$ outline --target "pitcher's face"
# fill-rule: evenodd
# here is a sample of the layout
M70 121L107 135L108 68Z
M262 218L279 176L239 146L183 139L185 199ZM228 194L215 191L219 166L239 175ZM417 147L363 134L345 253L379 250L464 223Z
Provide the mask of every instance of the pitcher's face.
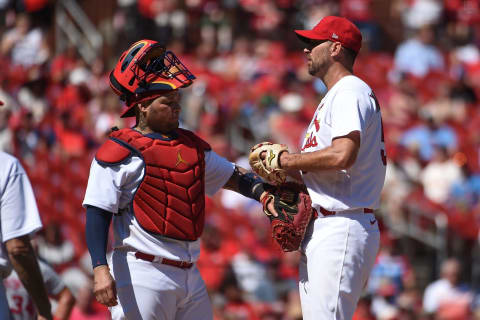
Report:
M331 62L330 49L331 42L327 40L325 41L312 41L305 47L304 52L307 57L307 63L309 74L316 77L322 77L326 72Z

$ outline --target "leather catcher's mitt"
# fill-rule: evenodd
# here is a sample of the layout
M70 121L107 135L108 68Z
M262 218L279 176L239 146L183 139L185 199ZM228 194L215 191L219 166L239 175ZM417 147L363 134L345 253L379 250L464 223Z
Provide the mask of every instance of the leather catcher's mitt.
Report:
M253 171L263 178L267 181L274 184L281 184L285 182L287 174L285 170L280 168L279 160L280 154L284 151L288 151L288 146L281 144L276 144L269 142L262 142L252 147L250 152L249 159L249 163ZM265 151L266 152L264 161L261 160L260 154Z
M292 182L288 182L278 186L272 186L272 190L269 190L267 195L261 200L264 212L269 217L271 224L272 236L280 246L284 252L288 252L298 250L305 235L306 229L311 219L315 219L317 215L316 211L312 207L310 198L305 187L297 183ZM269 210L266 205L273 201L274 208L278 216L276 217Z

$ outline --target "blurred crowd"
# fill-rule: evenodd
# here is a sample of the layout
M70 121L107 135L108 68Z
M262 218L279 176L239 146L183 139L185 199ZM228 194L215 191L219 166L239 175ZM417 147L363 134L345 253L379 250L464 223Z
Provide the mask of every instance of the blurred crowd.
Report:
M327 88L308 74L303 49L292 30L312 28L325 15L341 15L355 22L362 32L364 40L354 71L373 88L382 108L388 164L380 217L399 225L416 209L433 218L440 214L448 219L448 259L435 266L435 255L422 268L416 262L424 258L419 252L406 249L402 236L383 227L381 251L354 320L385 319L480 319L480 308L472 272L480 222L480 135L475 131L480 122L480 0L470 0L116 0L104 1L104 6L112 6L112 16L93 19L105 39L105 47L94 62L87 64L73 45L57 53L53 14L56 2L45 0L0 1L0 99L6 103L0 110L0 149L18 156L30 176L45 227L38 237L38 254L59 272L78 300L71 319L108 319L108 311L94 302L91 293L91 265L84 238L85 213L81 206L92 158L112 127L133 126L132 119L118 119L123 105L108 87L108 72L120 53L136 40L146 38L164 42L198 78L193 85L182 92L181 126L193 130L208 141L216 152L248 168L246 153L253 144L266 140L286 143L291 151L298 151L305 129ZM301 319L297 282L299 253L283 254L270 238L268 220L264 217L258 204L228 191L223 191L207 201L207 219L202 241L202 253L198 264L211 295L216 319ZM87 13L95 11L95 1L78 1ZM428 228L420 221L418 228Z

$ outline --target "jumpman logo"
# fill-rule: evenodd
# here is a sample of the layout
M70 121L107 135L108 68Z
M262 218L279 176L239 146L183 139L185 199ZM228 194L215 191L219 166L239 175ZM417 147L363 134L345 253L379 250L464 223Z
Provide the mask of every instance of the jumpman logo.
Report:
M185 161L182 157L180 153L180 151L178 151L177 154L177 161L175 165L176 168L180 163L185 163L183 164L189 165L188 162Z

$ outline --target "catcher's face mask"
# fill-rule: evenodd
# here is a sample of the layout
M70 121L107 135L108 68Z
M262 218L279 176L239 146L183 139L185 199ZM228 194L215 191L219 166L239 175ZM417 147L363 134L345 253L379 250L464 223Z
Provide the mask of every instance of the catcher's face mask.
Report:
M135 43L123 53L114 69L110 74L110 85L114 91L120 98L126 102L128 108L121 114L121 117L128 117L135 116L133 106L137 103L154 98L168 91L189 86L194 81L195 77L179 59L170 51L166 51L165 47L161 46L158 42L150 40L142 40Z

